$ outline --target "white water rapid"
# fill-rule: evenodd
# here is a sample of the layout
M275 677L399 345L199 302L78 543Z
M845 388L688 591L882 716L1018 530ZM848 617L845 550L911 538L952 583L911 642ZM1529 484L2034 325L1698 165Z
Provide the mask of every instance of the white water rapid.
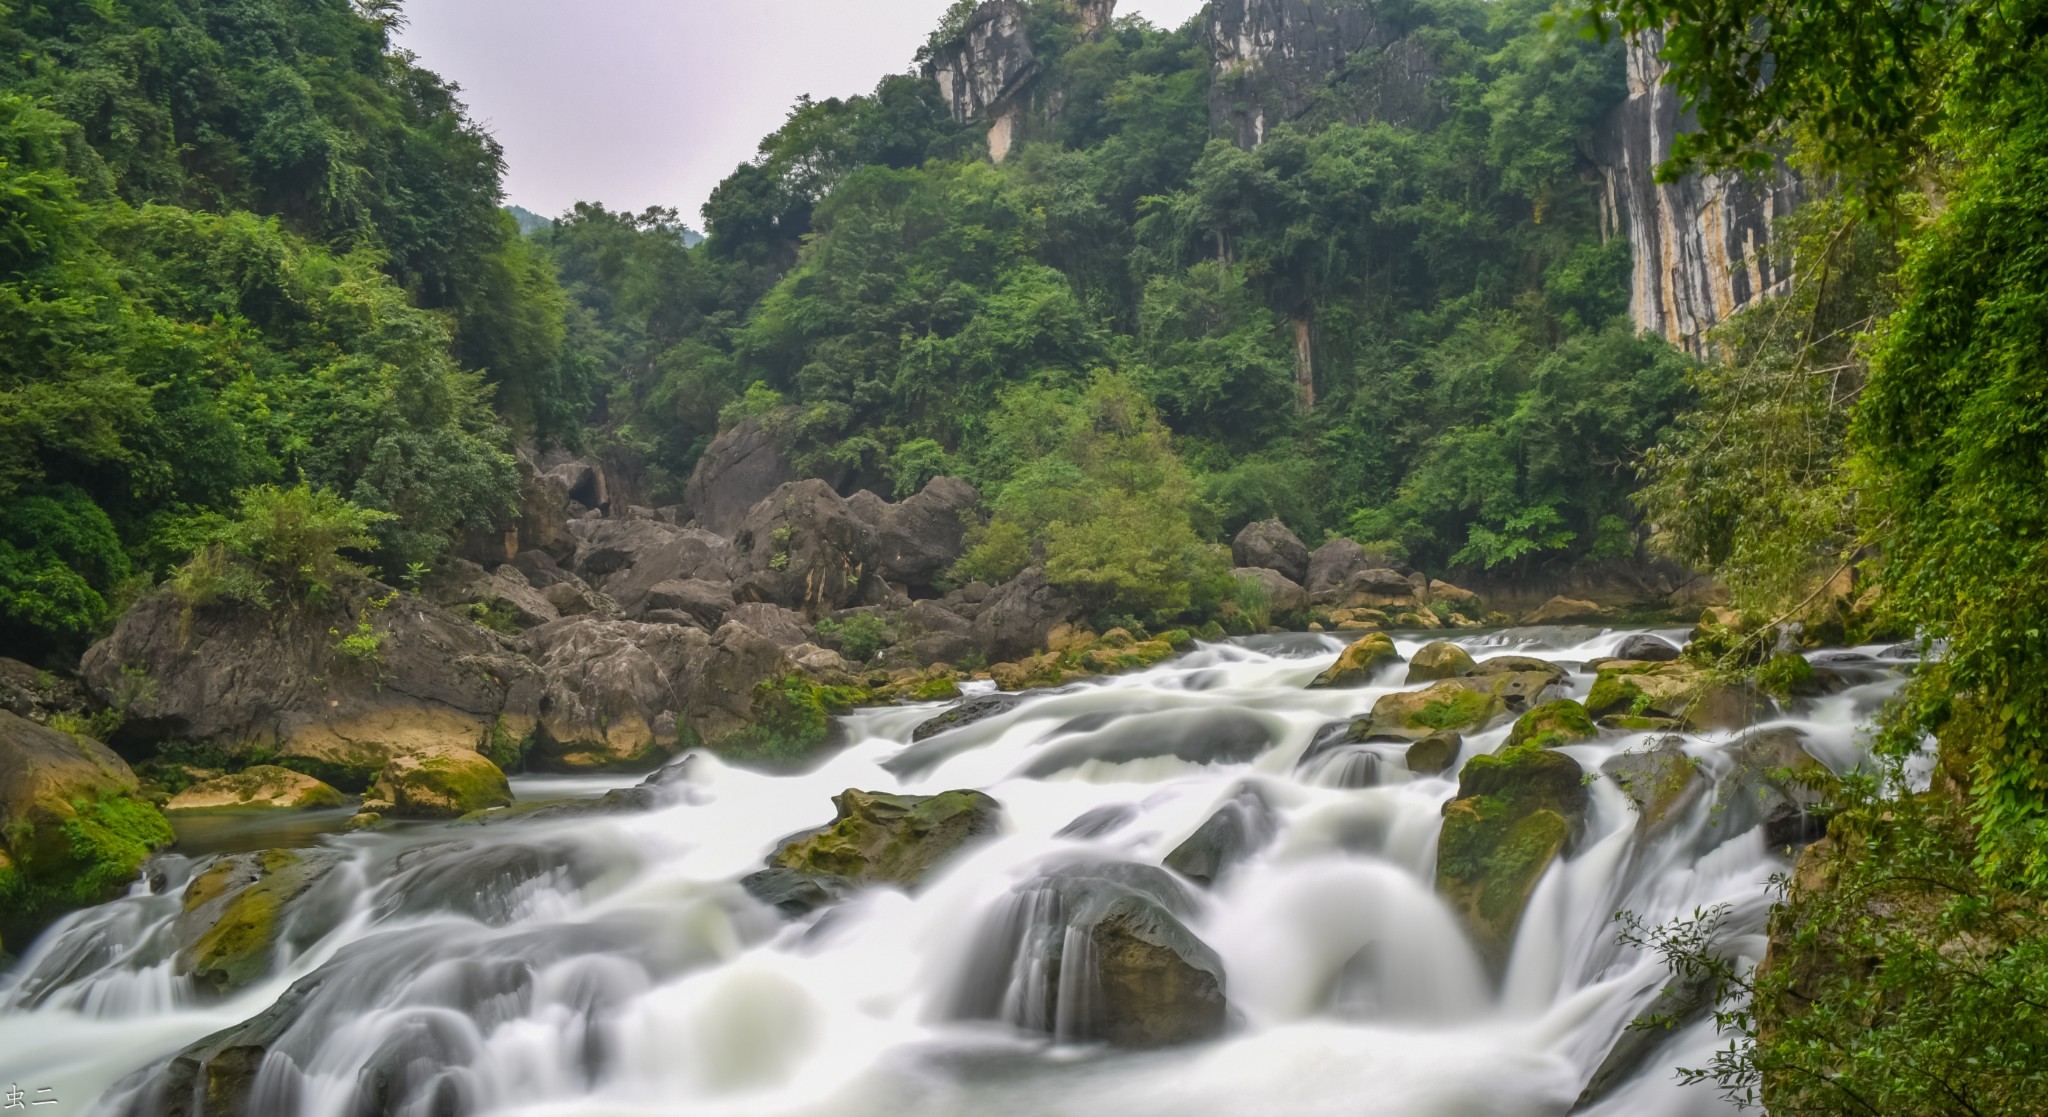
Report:
M0 1080L60 1099L34 1116L191 1112L162 1089L167 1061L197 1040L268 1013L252 1111L260 1117L353 1117L360 1114L656 1114L869 1117L1102 1114L1124 1117L1369 1114L1409 1117L1560 1116L1668 976L1654 957L1617 944L1611 914L1627 908L1653 923L1729 903L1737 948L1754 960L1779 858L1766 853L1761 827L1722 837L1703 803L1654 844L1638 842L1631 803L1609 778L1594 779L1585 838L1536 888L1503 975L1491 976L1432 887L1440 810L1457 788L1456 776L1412 777L1395 751L1337 750L1302 761L1322 727L1363 714L1401 675L1360 690L1303 689L1343 646L1333 637L1302 635L1207 645L1147 672L1031 695L1010 712L910 745L911 732L940 705L862 711L844 721L849 746L805 775L761 775L694 755L652 786L652 808L465 828L437 824L315 839L312 852L341 862L285 911L287 959L269 979L217 1001L174 976L167 954L186 884L207 858L169 855L129 897L66 918L0 977ZM1154 865L1247 787L1271 839L1206 888L1170 877L1187 926L1221 958L1231 1019L1222 1039L1141 1053L1056 1040L1017 937L1054 914L1029 883L1076 861ZM979 788L1003 804L1002 836L967 848L914 894L874 888L813 914L789 920L736 885L788 836L829 822L833 795L848 788L916 794ZM1728 1111L1711 1087L1675 1085L1670 1068L1703 1063L1721 1042L1708 1019L1659 1044L1646 1068L1586 1111L1608 1117L1679 1117ZM1861 652L1855 685L1782 714L1838 773L1859 764L1859 730L1897 685L1899 665ZM1611 653L1627 632L1570 627L1459 637L1473 655L1532 654L1566 666L1573 697L1592 684L1581 663ZM1590 773L1650 735L1611 735L1565 749ZM602 792L604 782L518 781L523 799ZM1717 776L1730 735L1686 736L1684 749ZM1460 762L1500 746L1504 727L1468 737ZM1433 637L1398 638L1404 657Z

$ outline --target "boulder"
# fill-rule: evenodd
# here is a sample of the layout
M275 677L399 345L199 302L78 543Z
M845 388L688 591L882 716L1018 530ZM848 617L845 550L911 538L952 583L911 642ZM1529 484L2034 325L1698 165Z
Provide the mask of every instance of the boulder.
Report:
M1406 681L1409 685L1463 676L1471 674L1475 665L1472 656L1462 648L1448 642L1436 641L1421 648L1410 661Z
M1601 771L1617 784L1637 812L1637 833L1643 841L1653 840L1669 832L1711 790L1712 782L1702 771L1700 763L1684 751L1680 737L1664 735L1645 747L1611 757L1601 765Z
M1411 773L1418 775L1437 775L1449 770L1455 763L1463 748L1463 739L1460 734L1448 731L1440 731L1428 735L1410 744L1404 755L1405 764Z
M1805 748L1805 735L1793 728L1779 728L1746 734L1724 750L1732 766L1721 778L1704 841L1714 845L1761 825L1766 847L1787 852L1825 837L1828 819L1824 806L1837 781L1833 773Z
M1481 610L1481 599L1477 593L1441 580L1429 580L1428 585L1428 600L1435 603L1442 603L1457 611L1476 618Z
M604 605L608 598L592 592L583 585L573 582L561 582L549 586L540 593L558 617L577 616L595 613L611 613Z
M421 599L361 581L336 587L324 608L281 605L273 610L229 602L190 607L170 589L142 598L84 658L81 673L94 692L128 712L123 738L138 745L169 739L211 742L238 751L261 745L275 750L275 762L352 792L365 786L392 757L443 744L472 748L489 739L511 682L530 669L496 633ZM354 633L364 623L379 636L373 658L344 656L338 633Z
M783 485L749 511L734 535L733 567L742 599L770 602L816 615L857 605L879 603L889 594L879 574L878 530L855 516L845 500L822 480L812 479Z
M935 477L922 490L898 504L887 506L880 519L876 537L880 576L887 581L921 591L930 590L965 552L964 536L975 509L980 505L980 493L966 482L954 477Z
M99 742L39 725L0 709L0 898L0 941L20 944L64 911L117 897L138 878L139 867L152 852L171 843L174 836L158 809L137 796L138 781L124 760Z
M1320 598L1327 594L1334 599L1351 575L1368 567L1368 555L1364 548L1355 541L1341 536L1329 540L1311 554L1304 586L1313 597Z
M1238 567L1271 569L1297 585L1309 578L1310 554L1302 541L1277 518L1250 523L1240 531L1232 543L1233 564Z
M46 671L41 671L21 661L0 657L0 709L40 724L47 724L54 713L80 714L87 710L90 703L85 690L77 682Z
M1421 690L1390 693L1377 700L1369 717L1354 723L1350 734L1353 740L1382 739L1416 741L1440 731L1481 732L1509 717L1517 717L1538 705L1555 681L1548 674L1525 672L1455 678L1440 681Z
M1541 625L1604 620L1611 615L1606 608L1594 602L1557 595L1523 617L1520 622L1525 625Z
M1263 588L1271 617L1276 618L1305 611L1309 606L1309 596L1302 587L1278 570L1262 567L1240 567L1232 571L1234 579L1241 584L1249 580L1257 582Z
M182 942L173 958L172 973L192 980L195 990L211 998L221 998L271 975L280 944L306 945L331 930L346 907L329 910L297 903L344 860L338 853L279 849L221 858L193 877L183 894L181 914L173 921L172 934Z
M1538 706L1518 718L1508 736L1505 746L1512 747L1528 742L1543 747L1553 747L1593 739L1600 734L1583 705L1571 699L1558 699Z
M164 812L320 809L344 806L347 800L340 792L325 783L295 771L270 765L256 765L243 771L194 784L170 799L163 807Z
M736 606L727 615L726 620L746 627L768 639L786 651L814 641L815 636L802 613L766 602L750 602Z
M1374 633L1356 641L1344 649L1335 663L1308 684L1311 689L1332 688L1354 688L1369 685L1381 670L1400 663L1401 659L1390 637L1380 633Z
M938 602L928 599L914 602L904 615L900 624L903 642L908 643L915 658L921 664L959 664L976 652L971 622Z
M386 765L366 797L366 802L388 803L379 813L389 817L434 819L459 817L472 812L510 805L514 800L505 776L490 760L470 749L452 746L437 746L394 758Z
M708 630L714 630L723 623L736 604L732 586L729 582L692 578L662 581L650 587L644 601L644 609L649 612L665 611L687 615Z
M575 558L575 572L614 601L626 616L640 616L653 607L647 599L655 586L685 578L716 582L727 581L734 557L731 545L721 537L697 528L681 528L654 520L603 519L578 521L572 526L581 543Z
M1608 661L1601 664L1585 704L1592 716L1624 715L1678 720L1695 731L1741 729L1770 714L1771 705L1764 696L1746 683L1727 684L1716 681L1707 670L1686 662L1647 663L1631 661Z
M777 685L795 675L795 668L779 645L747 626L730 620L711 635L708 645L683 674L680 710L684 712L685 723L705 745L719 750L730 742L743 749L755 744L735 740L750 729L792 737L792 747L810 748L823 741L826 731L822 713L805 709L800 726L787 721L786 695ZM760 726L763 718L782 719L776 725Z
M1044 875L1021 884L986 920L971 966L972 973L998 975L997 980L970 982L960 991L954 1013L969 1018L991 1018L1050 1034L1062 1042L1104 1042L1119 1047L1154 1048L1220 1036L1229 1018L1221 959L1185 926L1195 910L1184 885L1158 867L1115 862L1082 861L1050 867Z
M1001 828L1001 807L996 801L979 791L955 790L932 796L908 796L848 789L833 798L837 814L832 824L818 832L787 843L770 858L770 867L863 884L888 884L911 889L924 881L939 863L971 841L996 834Z
M1398 571L1383 567L1369 567L1352 572L1345 580L1336 594L1336 603L1340 608L1357 609L1366 608L1413 611L1422 603L1423 595L1407 576Z
M1614 653L1616 659L1644 662L1668 662L1677 660L1682 653L1679 647L1653 634L1639 633L1624 638Z
M1187 838L1164 858L1163 865L1204 886L1212 885L1233 865L1261 849L1273 839L1278 829L1273 810L1254 785L1241 786Z
M985 719L1009 712L1022 703L1023 698L1013 694L994 693L981 695L965 700L920 724L912 731L912 742L920 742L949 730L974 724Z
M683 505L699 526L717 535L732 536L756 504L796 477L780 441L755 420L748 420L717 436L701 455L684 490Z
M1570 674L1563 668L1549 661L1535 657L1518 655L1493 656L1476 662L1468 674L1475 676L1534 673L1547 674L1555 682L1563 682Z
M1053 628L1070 620L1080 612L1077 605L1063 593L1048 583L1043 568L1032 566L990 593L973 622L972 631L975 643L990 661L1015 660L1029 655L1045 645L1047 637Z
M1480 954L1498 971L1505 965L1524 908L1543 875L1564 854L1583 824L1590 803L1582 768L1566 754L1537 747L1523 746L1468 761L1461 773L1457 797L1445 805L1438 849L1436 888L1464 924Z
M655 767L693 742L680 739L678 719L685 703L685 681L692 665L707 658L711 637L698 629L578 615L527 632L521 644L535 667L511 687L499 731L515 738L530 738L529 762L557 771L641 770Z

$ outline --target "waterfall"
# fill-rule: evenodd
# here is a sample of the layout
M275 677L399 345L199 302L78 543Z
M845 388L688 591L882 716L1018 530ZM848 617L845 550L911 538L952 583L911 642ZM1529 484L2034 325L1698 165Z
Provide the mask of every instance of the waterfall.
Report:
M1615 939L1617 909L1655 923L1725 904L1723 948L1754 961L1783 855L1766 848L1763 822L1699 796L1653 833L1601 764L1652 747L1660 734L1615 732L1561 748L1591 774L1585 829L1532 892L1505 958L1484 956L1435 889L1436 839L1462 763L1501 747L1507 726L1468 735L1450 772L1410 773L1400 748L1329 733L1399 686L1307 690L1343 645L1332 636L1301 634L1215 643L1138 674L1029 694L1009 710L912 745L911 732L941 705L864 710L845 719L849 746L803 774L762 774L693 754L620 810L467 827L436 823L317 838L300 851L312 882L280 908L279 952L269 974L227 993L176 975L172 955L193 933L182 897L217 857L194 850L157 859L124 898L65 917L0 977L0 1082L51 1090L72 1114L190 1113L194 1068L234 1077L264 1117L350 1117L357 1114L728 1114L914 1117L969 1113L1561 1115L1669 980L1658 960ZM831 820L833 795L848 788L911 794L978 788L1003 804L1002 834L966 847L913 891L869 887L797 916L764 905L737 884L784 841ZM1213 1036L1151 1051L1117 1046L1105 1008L1132 964L1105 934L1132 925L1194 961L1188 986L1163 992L1216 1010ZM1837 693L1793 704L1768 726L1797 728L1838 774L1861 763L1863 728L1909 666L1861 648ZM1653 1043L1646 1064L1585 1111L1609 1117L1729 1113L1712 1088L1678 1086L1670 1068L1702 1063L1724 1040L1705 1016ZM1633 633L1580 627L1453 636L1474 655L1529 654L1566 668L1561 691L1583 698L1593 680L1582 667ZM1678 746L1712 780L1731 780L1733 733L1687 735ZM590 800L631 779L548 777L521 790ZM1406 657L1430 637L1397 638Z

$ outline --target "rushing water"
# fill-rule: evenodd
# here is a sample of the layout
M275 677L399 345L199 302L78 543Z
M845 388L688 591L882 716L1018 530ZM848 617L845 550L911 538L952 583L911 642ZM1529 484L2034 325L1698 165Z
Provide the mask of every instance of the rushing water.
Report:
M1395 752L1305 756L1323 726L1361 714L1394 685L1338 692L1303 689L1342 646L1335 638L1297 635L1207 646L1145 673L1033 695L1011 712L910 746L910 733L939 706L869 710L845 719L850 746L806 775L762 775L695 755L657 783L654 809L478 828L435 826L325 838L314 854L340 863L288 909L287 960L272 979L215 1002L173 975L168 957L184 886L206 857L163 857L151 886L53 927L0 982L0 1082L50 1090L62 1102L37 1114L146 1112L164 1061L189 1044L271 1009L300 978L271 1042L254 1105L261 1117L386 1113L867 1115L1214 1114L1558 1115L1567 1112L1595 1067L1666 980L1656 959L1616 943L1611 913L1626 908L1654 922L1728 903L1736 950L1756 958L1776 859L1757 830L1721 838L1704 807L1648 848L1637 841L1631 804L1609 779L1595 780L1586 838L1536 889L1503 976L1489 974L1431 888L1439 817L1456 777L1411 777ZM1271 840L1208 887L1177 888L1187 926L1221 956L1233 1019L1221 1040L1145 1053L1054 1040L1019 936L1060 915L1033 882L1078 860L1155 865L1223 805L1250 801ZM787 836L827 822L843 788L922 793L978 787L1004 805L1003 836L967 849L914 894L875 888L811 916L787 921L735 885ZM1712 1088L1676 1086L1668 1067L1701 1063L1720 1042L1709 1020L1679 1032L1591 1113L1653 1117L1725 1112ZM1891 665L1865 666L1860 684L1784 715L1837 772L1859 763L1859 729L1898 682ZM1626 633L1583 628L1520 630L1461 638L1474 655L1531 654L1565 665L1574 697L1591 685L1580 664L1611 652ZM1566 749L1589 771L1647 737L1612 735ZM1685 749L1718 775L1726 736L1687 737ZM587 781L524 786L523 796L594 793ZM1467 738L1462 760L1498 747L1506 727ZM211 850L246 848L216 835Z

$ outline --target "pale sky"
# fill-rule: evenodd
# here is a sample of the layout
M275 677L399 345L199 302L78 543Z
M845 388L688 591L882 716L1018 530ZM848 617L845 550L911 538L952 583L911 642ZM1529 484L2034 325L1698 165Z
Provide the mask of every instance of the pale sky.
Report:
M579 200L598 200L617 210L674 205L692 227L702 228L698 211L716 183L754 154L758 139L779 126L800 93L822 98L868 93L885 73L909 71L912 57L948 5L948 0L409 0L400 44L416 53L424 67L459 85L473 115L503 143L508 159L507 200L552 217ZM1202 0L1121 0L1117 14L1138 14L1161 26L1178 26L1202 7Z

